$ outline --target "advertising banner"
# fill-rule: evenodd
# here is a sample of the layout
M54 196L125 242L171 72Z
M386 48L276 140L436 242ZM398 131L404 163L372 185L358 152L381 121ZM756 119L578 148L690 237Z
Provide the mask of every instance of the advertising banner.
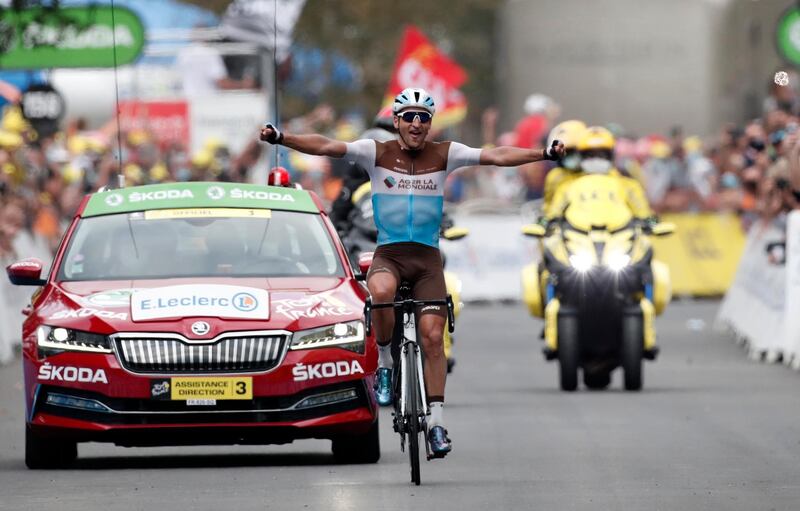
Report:
M674 223L677 227L674 235L653 239L655 258L667 264L670 269L673 294L678 296L682 295L701 296L719 296L725 294L733 281L746 240L737 216L732 214L681 214L664 214L660 220Z
M145 30L139 17L132 10L117 6L88 5L80 7L63 7L56 9L37 7L22 9L0 8L0 69L38 69L83 67L88 68L99 68L119 66L134 62L142 52L145 39Z
M148 131L165 146L176 143L188 148L190 141L190 131L189 108L186 101L138 101L123 101L119 103L120 124L123 132L141 130Z

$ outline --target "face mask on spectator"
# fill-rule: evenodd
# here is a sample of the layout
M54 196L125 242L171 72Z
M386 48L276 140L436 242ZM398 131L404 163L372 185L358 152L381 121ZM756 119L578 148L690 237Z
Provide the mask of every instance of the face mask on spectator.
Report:
M580 155L576 154L571 154L573 155L568 155L563 158L562 163L564 168L571 170L575 170L579 168L581 164L581 159Z
M189 181L191 178L191 171L189 168L183 167L177 170L175 174L176 176L177 181Z
M749 141L749 146L756 151L759 152L763 151L766 147L764 141L756 139L753 139Z
M608 172L611 168L611 161L603 158L596 158L592 158L584 159L581 164L581 168L586 172L592 174L603 174Z
M738 188L739 184L739 180L738 180L737 176L731 173L726 173L721 176L721 185L723 188L732 189Z

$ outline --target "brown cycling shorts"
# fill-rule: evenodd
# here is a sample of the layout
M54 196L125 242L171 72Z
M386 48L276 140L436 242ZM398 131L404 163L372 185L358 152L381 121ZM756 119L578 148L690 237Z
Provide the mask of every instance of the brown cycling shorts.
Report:
M397 279L398 286L402 281L408 281L412 287L412 297L417 300L444 300L447 294L442 261L439 249L423 244L412 242L398 242L379 246L375 251L367 277L368 282L376 273L389 272ZM427 305L420 308L418 314L436 314L444 318L447 314L446 307L442 305Z

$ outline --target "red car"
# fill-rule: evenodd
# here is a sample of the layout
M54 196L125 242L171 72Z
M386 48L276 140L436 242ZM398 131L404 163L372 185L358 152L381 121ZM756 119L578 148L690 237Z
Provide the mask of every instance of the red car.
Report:
M223 183L173 183L99 192L84 198L55 256L49 275L42 278L43 262L31 258L10 265L6 271L14 284L37 286L22 330L26 406L26 464L31 468L60 467L77 459L77 442L98 441L133 446L287 443L300 438L331 438L335 459L345 462L376 462L380 456L377 406L371 389L378 359L374 341L365 335L363 308L366 292L351 269L339 240L315 193L289 188Z

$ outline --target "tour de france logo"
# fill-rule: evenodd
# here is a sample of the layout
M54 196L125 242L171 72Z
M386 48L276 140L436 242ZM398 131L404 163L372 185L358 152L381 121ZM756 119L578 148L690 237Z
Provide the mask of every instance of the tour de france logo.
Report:
M249 293L244 292L240 292L233 296L232 301L233 306L238 310L244 312L250 312L254 310L258 307L258 301L256 297Z
M124 199L122 195L118 193L112 193L105 198L105 202L108 206L115 207L121 205Z
M221 199L225 197L225 191L222 187L218 186L212 186L207 189L207 196L213 200L217 200Z

